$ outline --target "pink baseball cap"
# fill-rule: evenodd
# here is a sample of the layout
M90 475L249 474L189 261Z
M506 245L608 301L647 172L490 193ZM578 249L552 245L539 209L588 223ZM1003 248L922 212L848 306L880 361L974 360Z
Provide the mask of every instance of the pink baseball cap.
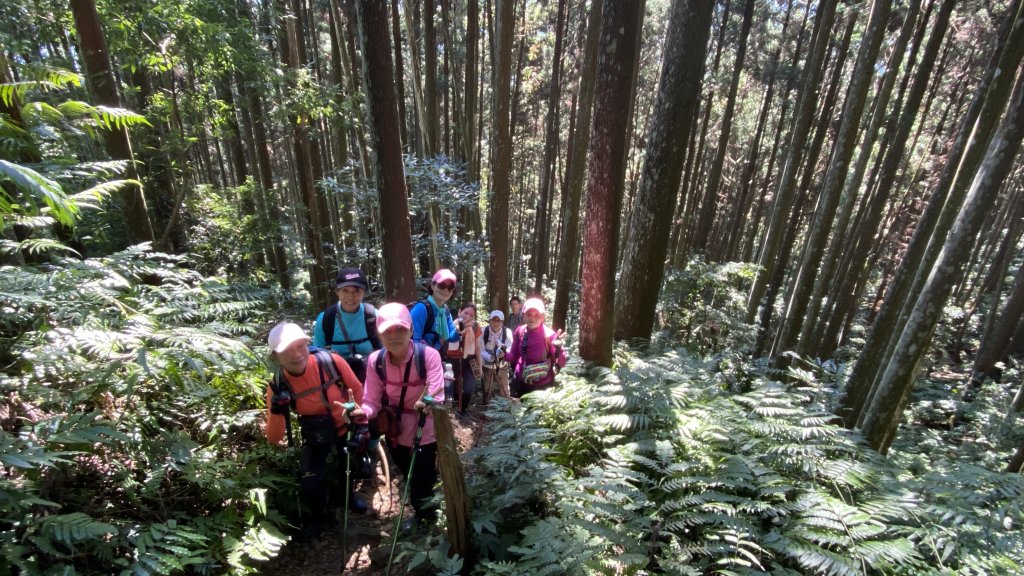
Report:
M437 284L442 283L449 280L453 282L453 283L457 283L457 276L451 270L446 268L443 268L436 271L432 279L432 283Z
M542 315L546 314L544 302L539 298L530 298L525 301L523 305L523 309L524 313L532 309L536 311Z
M383 333L396 326L400 326L406 329L411 329L412 321L408 308L402 303L393 302L381 306L377 311L376 327L379 333Z
M268 337L268 346L273 352L280 353L287 349L294 342L300 340L308 341L309 337L304 332L300 326L294 323L288 322L282 322L275 326L271 331Z

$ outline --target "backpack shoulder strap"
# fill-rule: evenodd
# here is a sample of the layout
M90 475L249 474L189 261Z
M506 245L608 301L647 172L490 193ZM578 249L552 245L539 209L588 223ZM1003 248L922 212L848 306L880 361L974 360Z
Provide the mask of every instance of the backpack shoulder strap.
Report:
M334 334L337 317L337 304L326 307L321 324L321 327L324 338L325 346L329 348L334 342Z
M414 356L419 376L426 381L427 376L425 364L425 353L426 345L422 343L415 343Z
M386 351L385 352L382 348L377 354L373 363L375 371L382 383L383 386L386 381L386 376L384 363Z
M325 385L334 383L340 385L341 376L334 362L331 352L323 349L318 349L314 354L321 371L321 385Z
M376 326L377 312L376 308L371 304L365 302L362 304L365 323L366 334L374 350L381 349L382 346L379 337Z

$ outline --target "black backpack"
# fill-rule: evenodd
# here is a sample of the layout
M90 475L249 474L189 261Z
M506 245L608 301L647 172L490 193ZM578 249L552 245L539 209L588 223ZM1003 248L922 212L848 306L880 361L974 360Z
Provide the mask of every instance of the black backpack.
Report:
M355 345L369 341L374 350L378 350L382 347L376 327L376 310L374 306L365 302L361 304L364 313L366 336L360 339L339 341L333 340L337 322L338 304L331 305L324 312L321 326L326 347L331 349L335 345L349 345L354 350ZM348 338L348 334L343 331L344 336Z
M435 323L435 312L434 307L428 299L421 299L407 305L410 312L418 305L423 304L426 309L426 319L421 339L426 340L426 336L429 334L434 334L434 342L439 342L442 340L441 335L437 333Z

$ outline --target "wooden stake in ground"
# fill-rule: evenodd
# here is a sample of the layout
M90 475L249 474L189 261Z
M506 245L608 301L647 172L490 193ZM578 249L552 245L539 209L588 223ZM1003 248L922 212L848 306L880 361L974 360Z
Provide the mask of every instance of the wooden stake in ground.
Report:
M470 533L469 518L469 498L464 471L459 455L457 444L448 412L442 407L435 405L432 408L438 449L438 465L445 497L445 513L447 521L447 533L452 552L457 554L465 560L463 570L466 574L472 566L472 559L468 558Z

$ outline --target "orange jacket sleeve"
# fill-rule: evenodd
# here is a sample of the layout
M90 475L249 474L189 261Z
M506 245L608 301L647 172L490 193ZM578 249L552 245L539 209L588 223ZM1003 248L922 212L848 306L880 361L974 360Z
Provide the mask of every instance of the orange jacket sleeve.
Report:
M266 391L266 400L267 406L265 432L267 439L273 444L277 444L281 443L285 435L285 416L280 414L273 414L270 410L273 394L272 388L268 385Z

